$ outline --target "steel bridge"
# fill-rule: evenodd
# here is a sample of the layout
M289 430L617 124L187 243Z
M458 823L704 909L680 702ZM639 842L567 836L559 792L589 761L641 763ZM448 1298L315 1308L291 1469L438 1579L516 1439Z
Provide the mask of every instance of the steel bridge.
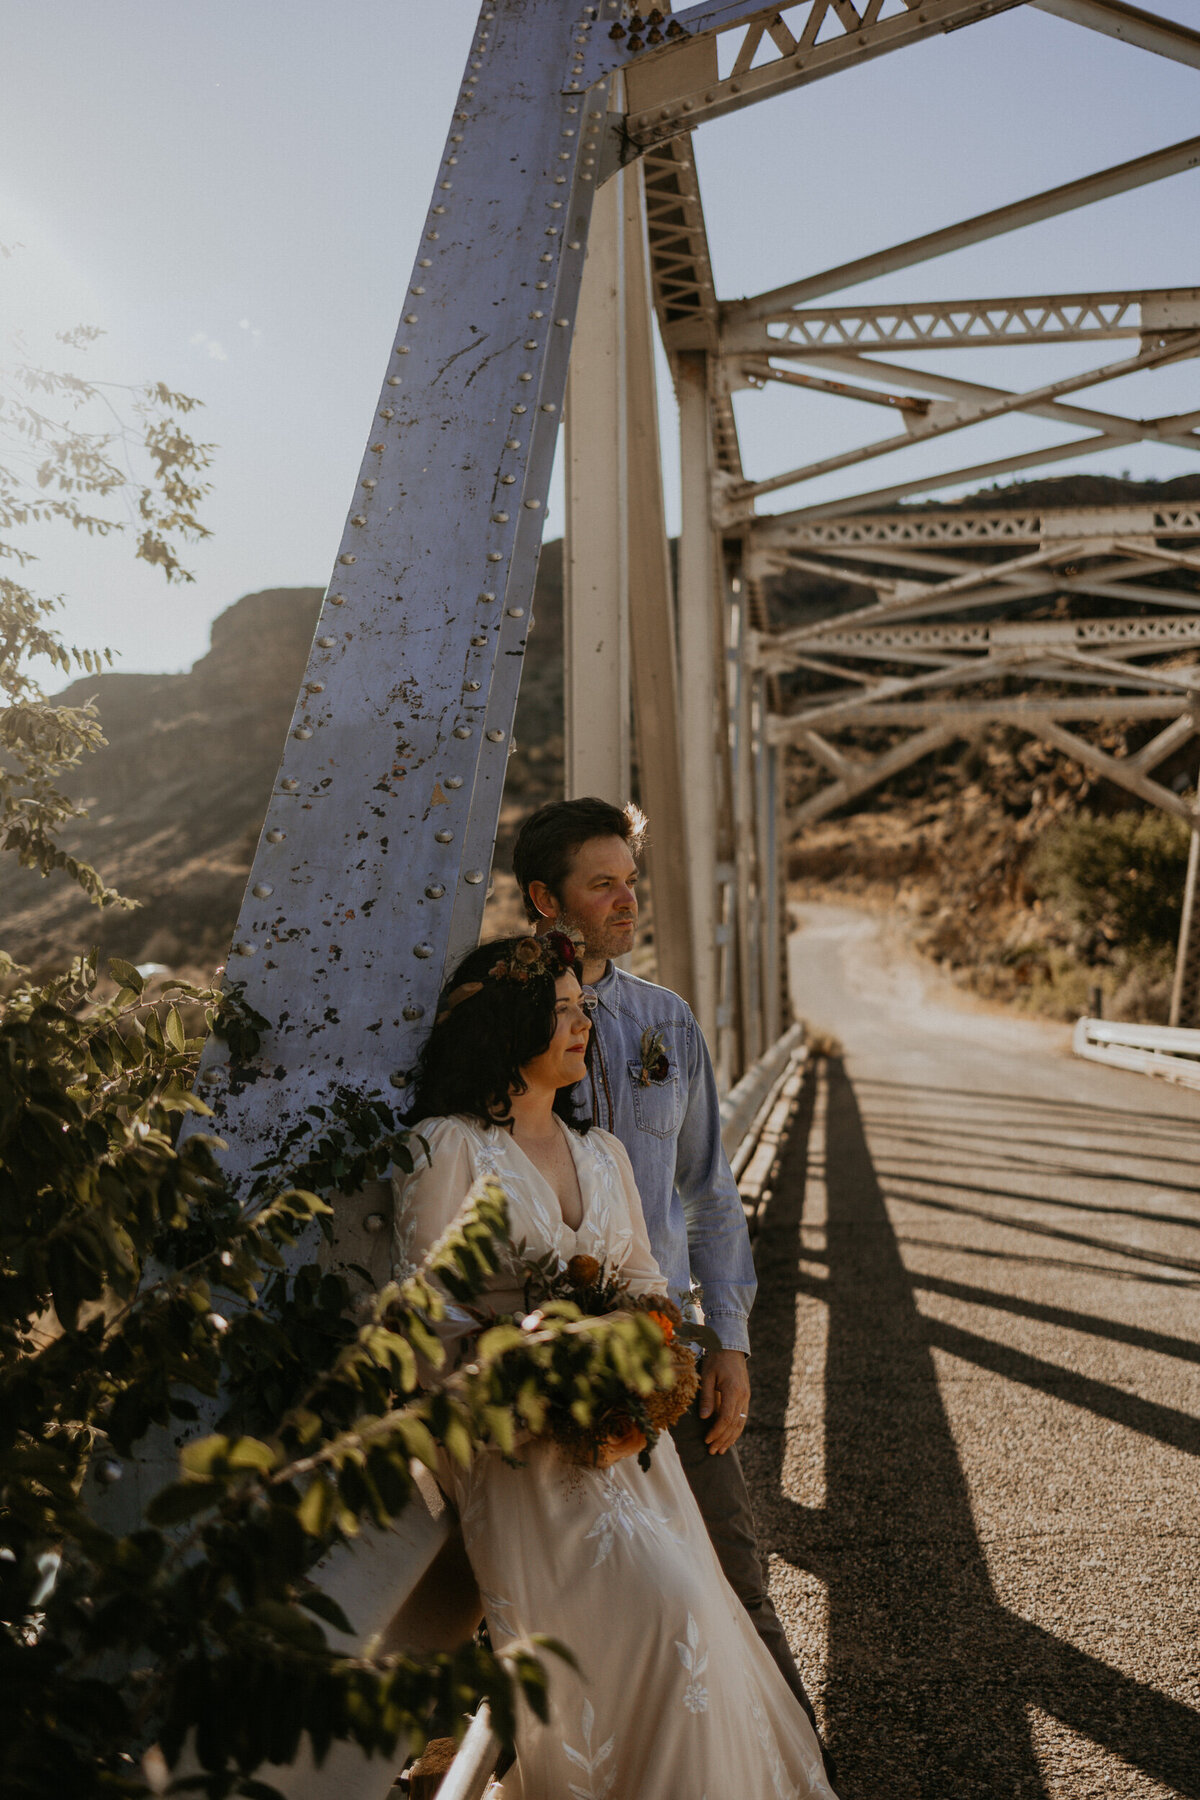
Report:
M786 1028L781 864L786 831L841 806L948 741L1008 721L1194 826L1193 806L1154 773L1197 729L1200 506L1180 504L1068 509L901 506L909 497L1144 440L1200 451L1200 410L1142 419L1075 403L1076 391L1200 355L1200 287L839 305L847 288L1200 166L1200 137L1174 144L747 299L721 300L713 278L691 133L708 121L952 29L976 28L1020 0L811 0L773 8L732 0L643 10L622 0L488 0L481 12L233 946L229 970L271 1024L257 1081L233 1081L215 1048L202 1071L235 1167L243 1167L336 1080L403 1087L446 966L477 939L489 876L553 459L564 416L567 485L565 663L567 792L629 793L632 735L650 817L659 978L690 998L728 1088ZM877 406L893 423L857 448L753 480L743 470L732 398L774 383ZM907 480L778 514L757 511L760 498L1007 415L1071 425L1069 442ZM1019 392L926 367L931 351L1094 342L1104 362ZM1200 69L1200 33L1117 0L1025 0L1082 28ZM655 383L655 320L674 380L680 420L681 528L675 579L667 546ZM807 571L852 592L835 614L784 632L769 628L763 583L783 570ZM1135 755L1114 758L1086 735L1092 720L1155 720L1159 730ZM791 820L783 817L784 757L807 757L822 783ZM1200 967L1184 928L1174 1022L1195 1017ZM881 728L885 748L863 755L862 728ZM1062 595L1072 616L1045 616Z
M969 26L986 54L987 21L1020 3L1200 71L1200 33L1120 0L706 0L674 10L622 0L484 0L231 951L229 975L270 1023L252 1080L212 1043L201 1073L234 1174L253 1165L312 1102L343 1081L403 1091L446 968L477 940L488 885L556 443L564 419L567 488L565 654L567 792L627 796L635 741L642 799L655 827L649 865L659 978L692 1001L728 1092L788 1030L781 868L787 831L848 803L931 751L1004 721L1192 825L1194 897L1199 814L1154 772L1200 730L1200 505L1071 508L904 506L903 501L1141 441L1200 452L1200 410L1142 419L1076 402L1078 392L1200 355L1200 287L841 304L839 294L962 248L1200 167L1200 138L1149 147L1137 157L749 298L720 299L710 261L692 133L710 120L887 55ZM743 468L732 396L779 385L879 409L884 433L844 452L752 479ZM803 504L808 482L1012 416L1070 426L1069 441L927 473L835 501ZM940 372L948 349L1095 344L1099 362L1015 391ZM656 323L675 387L680 423L681 533L673 572L665 518L653 347ZM811 573L852 596L829 616L788 630L771 629L763 584L789 569ZM1180 951L1174 1023L1192 1023L1200 1000L1200 940L1188 908ZM1086 735L1094 721L1153 720L1158 730L1135 754L1116 758ZM807 757L821 784L791 818L784 816L785 757ZM766 514L758 501L787 488L801 497L792 511ZM358 1769L339 1790L366 1794L377 1774ZM864 728L887 741L867 756Z

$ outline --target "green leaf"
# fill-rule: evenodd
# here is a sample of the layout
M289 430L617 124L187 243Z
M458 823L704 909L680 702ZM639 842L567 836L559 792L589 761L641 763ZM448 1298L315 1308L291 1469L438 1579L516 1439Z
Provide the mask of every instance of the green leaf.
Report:
M135 966L119 958L114 957L109 959L109 971L112 977L118 981L123 988L131 989L134 994L140 996L144 990L145 982Z
M340 1632L349 1636L353 1636L354 1628L341 1607L330 1595L317 1588L301 1592L298 1596L299 1604L315 1614Z
M165 1033L166 1039L171 1048L182 1054L186 1048L186 1036L181 1017L177 1009L173 1006L168 1009L165 1024Z

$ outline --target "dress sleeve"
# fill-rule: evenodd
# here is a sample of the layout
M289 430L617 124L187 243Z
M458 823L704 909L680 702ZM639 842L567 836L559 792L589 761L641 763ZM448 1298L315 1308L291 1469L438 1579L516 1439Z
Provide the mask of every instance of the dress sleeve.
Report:
M669 1292L668 1283L653 1255L645 1222L644 1214L629 1155L621 1141L609 1132L597 1132L616 1163L628 1211L633 1238L620 1271L635 1296L647 1294L665 1295Z
M410 1175L394 1169L392 1179L394 1199L393 1278L401 1282L417 1272L425 1255L459 1213L477 1176L470 1129L457 1119L443 1118L421 1122L413 1133L428 1145L428 1154L414 1143L418 1163ZM478 1321L467 1309L447 1297L445 1316L436 1329L453 1360L455 1344L478 1326Z

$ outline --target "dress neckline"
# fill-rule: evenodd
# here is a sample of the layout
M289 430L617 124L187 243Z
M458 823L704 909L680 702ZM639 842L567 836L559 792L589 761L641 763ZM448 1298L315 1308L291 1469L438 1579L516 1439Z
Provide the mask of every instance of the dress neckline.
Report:
M581 1213L579 1225L573 1228L563 1217L559 1197L550 1182L517 1141L514 1135L502 1125L494 1124L488 1129L497 1132L508 1147L517 1151L537 1179L550 1195L562 1229L577 1239L588 1222L590 1210L588 1189L575 1142L577 1136L556 1113L553 1118L560 1131L566 1138L580 1193Z

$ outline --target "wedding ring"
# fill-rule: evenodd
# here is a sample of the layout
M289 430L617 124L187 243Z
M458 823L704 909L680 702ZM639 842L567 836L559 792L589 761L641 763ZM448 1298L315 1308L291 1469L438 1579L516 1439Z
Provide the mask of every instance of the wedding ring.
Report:
M744 1419L748 1416L746 1412L741 1412L737 1417Z

